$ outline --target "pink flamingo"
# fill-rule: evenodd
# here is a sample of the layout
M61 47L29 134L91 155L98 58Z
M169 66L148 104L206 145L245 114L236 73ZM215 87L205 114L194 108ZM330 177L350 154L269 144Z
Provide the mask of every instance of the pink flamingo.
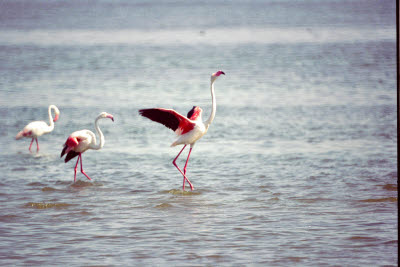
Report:
M82 160L82 153L89 149L100 150L104 145L105 141L104 136L99 127L98 124L99 119L105 118L109 118L114 122L114 118L112 115L105 112L101 112L95 120L95 128L100 138L99 143L100 144L96 144L96 136L92 131L88 130L82 130L73 132L67 139L65 143L60 157L63 157L64 154L67 154L65 160L65 164L74 157L78 156L74 171L74 182L76 182L76 178L77 168L79 160L80 160L81 169L81 173L85 175L90 181L92 179L83 171Z
M58 121L59 115L60 113L58 108L54 105L50 105L48 108L48 113L50 125L48 125L43 121L34 121L25 126L23 130L18 133L14 139L18 140L24 137L27 138L32 138L29 148L30 153L31 152L31 148L34 140L36 141L37 147L37 153L39 150L38 137L48 133L52 132L54 128L54 122ZM54 110L55 114L54 120L51 111Z
M185 190L185 181L189 182L192 191L194 189L192 184L186 176L187 165L193 147L196 141L200 139L208 130L209 127L215 116L216 110L216 101L214 91L214 81L222 74L226 74L222 71L218 71L211 75L211 84L212 110L209 118L203 123L201 116L203 111L200 107L194 106L189 112L186 117L171 109L155 108L139 110L140 115L148 118L153 121L160 123L173 130L179 136L171 145L171 147L184 144L184 146L173 161L173 164L183 176L183 190ZM190 148L183 171L177 166L176 161L182 152L188 144L190 144Z

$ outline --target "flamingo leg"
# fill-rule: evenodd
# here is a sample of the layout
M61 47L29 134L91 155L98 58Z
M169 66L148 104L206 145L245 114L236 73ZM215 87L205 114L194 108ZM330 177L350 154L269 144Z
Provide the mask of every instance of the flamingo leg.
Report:
M185 148L186 146L185 144L184 146L181 150L176 157L173 162L173 164L183 175L184 176L183 179L183 191L185 188L185 174L183 174L182 172L176 164L176 161L177 159Z
M187 166L189 159L192 149L193 148L190 148L187 159L185 164L184 169L183 171L186 176Z
M34 138L32 138L29 148L30 153L31 152L31 148L34 140Z
M192 146L189 151L187 159L184 167L184 172L183 170L185 177L186 175L187 167L189 159L192 149ZM186 178L188 182L191 187L191 190L193 190L193 186L190 181Z
M37 153L39 151L39 147L38 140L36 137L35 139L37 146Z
M193 186L189 180L186 176L185 173L184 174L178 166L177 167L176 161L184 149L185 149L186 145L184 145L184 147L182 149L178 154L175 159L174 158L173 164L183 176L184 177L183 182L183 191L185 188L185 179L188 182L191 188L192 191L194 189Z
M92 179L83 171L82 158L81 153L79 156L80 158L81 172L83 174L90 180Z
M76 182L76 178L77 168L79 161L79 157L80 159L81 154L79 154L78 157L74 170L74 184Z

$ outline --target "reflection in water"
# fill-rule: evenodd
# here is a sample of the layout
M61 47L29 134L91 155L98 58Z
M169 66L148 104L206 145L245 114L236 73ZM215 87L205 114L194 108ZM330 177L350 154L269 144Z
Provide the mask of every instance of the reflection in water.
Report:
M77 180L76 182L71 184L70 186L74 188L92 187L95 186L93 187L98 187L103 186L103 184L98 182L94 182L88 181Z
M190 191L184 191L181 189L173 189L169 190L162 191L160 192L164 194L166 193L174 195L180 195L185 196L200 195L201 193L202 192L198 190Z
M24 205L24 206L28 208L41 209L55 208L58 209L66 208L72 206L73 206L73 204L63 203L50 203L42 202L40 203L30 202Z

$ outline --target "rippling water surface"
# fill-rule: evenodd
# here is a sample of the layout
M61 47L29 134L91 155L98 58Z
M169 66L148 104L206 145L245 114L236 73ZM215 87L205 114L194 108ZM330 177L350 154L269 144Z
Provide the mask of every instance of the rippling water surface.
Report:
M395 1L234 1L227 3L215 1L196 3L164 1L103 1L83 3L79 1L21 1L1 1L0 8L0 199L0 264L5 266L18 265L49 265L242 266L313 266L317 265L358 266L397 265L398 238L396 131L396 76ZM227 74L216 81L217 115L208 132L194 147L188 167L188 176L194 185L195 191L182 191L182 178L171 163L181 147L169 147L176 137L172 131L138 115L138 109L154 107L172 108L185 115L195 104L203 107L205 120L209 115L211 107L209 75L220 69ZM73 183L74 160L66 164L59 157L64 141L71 132L81 129L94 130L93 120L103 110L115 115L115 123L105 119L99 123L106 140L103 150L83 153L84 169L93 180L89 181L79 172L77 182ZM14 141L15 134L32 120L47 120L48 104L56 104L62 112L53 132L40 138L40 153L28 153L29 140ZM187 154L186 150L177 163L183 167Z

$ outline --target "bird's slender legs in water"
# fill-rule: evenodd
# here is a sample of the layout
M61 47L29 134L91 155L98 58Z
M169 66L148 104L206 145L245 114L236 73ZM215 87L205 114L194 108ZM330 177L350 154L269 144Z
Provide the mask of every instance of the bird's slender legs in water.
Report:
M187 166L189 160L190 154L192 150L192 146L189 151L187 159L185 164L184 169L183 171L185 176L186 176ZM185 178L183 181L183 190L185 186ZM193 186L191 184L189 180L188 181L191 186L191 190L193 190Z
M34 140L34 138L32 138L29 148L30 153L31 152L31 148Z
M82 158L81 153L78 155L80 156L81 168L81 173L85 175L90 181L92 179L83 171Z
M76 182L76 177L77 167L80 160L81 169L81 173L85 175L90 181L92 179L83 171L82 158L81 153L79 153L78 157L74 170L74 182Z
M177 159L185 148L186 146L185 144L184 146L181 151L180 151L176 157L173 162L173 164L179 171L183 176L184 177L183 182L183 191L185 187L185 179L188 182L191 188L192 191L194 189L193 186L189 180L186 176L185 174L186 172L186 164L185 167L185 172L184 174L178 166L177 167L176 161ZM189 154L190 156L190 151ZM186 163L187 165L187 162Z
M31 149L34 139L35 140L37 145L37 153L39 151L39 147L37 138L32 138L29 148L29 151L32 152Z
M74 170L74 184L76 182L76 178L77 166L79 162L80 156L82 154L79 154L78 157Z

